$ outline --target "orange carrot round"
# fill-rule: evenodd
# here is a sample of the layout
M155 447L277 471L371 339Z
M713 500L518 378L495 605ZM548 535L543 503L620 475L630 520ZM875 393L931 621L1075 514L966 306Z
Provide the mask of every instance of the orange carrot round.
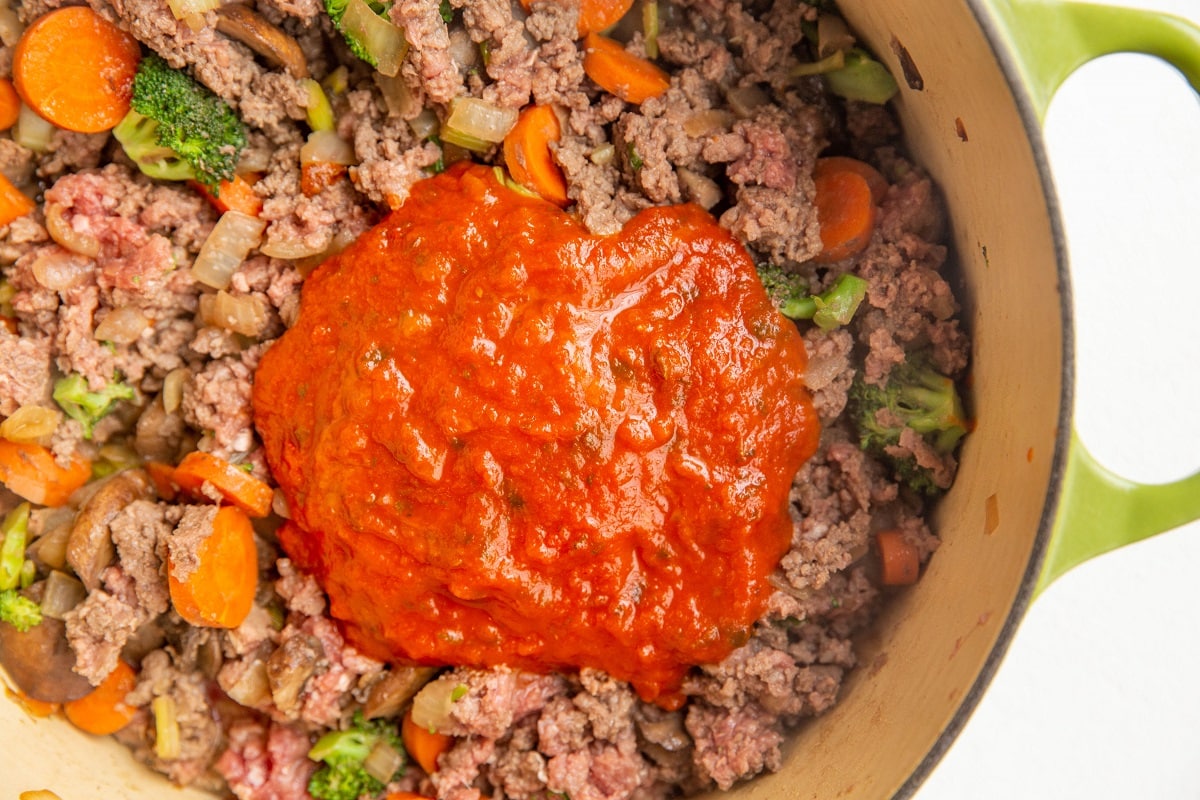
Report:
M64 714L73 724L86 732L98 735L106 735L122 730L133 718L137 709L125 703L125 697L136 686L136 675L132 667L124 661L118 661L117 666L94 690L80 698L63 704Z
M236 210L249 216L257 216L261 213L263 201L255 192L251 181L240 175L236 175L231 179L219 182L216 193L197 181L189 181L189 185L207 199L217 211L223 213L229 210Z
M438 757L450 749L454 742L453 737L435 732L418 725L413 721L411 708L403 718L401 728L401 737L407 752L427 774L433 774L437 769Z
M581 0L579 4L579 16L577 26L578 36L583 37L590 33L599 33L615 25L631 8L634 0ZM532 9L532 0L520 0L521 6L528 14Z
M851 170L830 170L814 177L816 195L815 201L823 250L813 259L819 263L831 263L848 258L862 251L869 243L875 224L876 208L868 181L861 175Z
M130 106L133 80L141 58L140 46L135 38L106 20L87 6L67 6L42 15L26 29L16 45L13 56L13 76L16 90L24 102L44 118L62 128L83 133L101 132L110 129L126 115Z
M669 88L670 82L666 73L650 61L627 51L622 45L614 40L591 32L585 37L583 66L588 77L604 90L630 103L640 104L646 100L661 95Z
M10 490L32 503L47 506L60 506L65 504L73 493L91 478L91 464L80 456L74 456L67 467L60 466L51 452L46 448L36 444L18 443L0 439L0 482Z
M244 512L233 505L219 508L213 522L213 532L198 545L196 567L182 580L176 577L174 563L168 558L167 570L169 591L174 608L186 622L199 627L235 628L243 622L251 610L257 588L258 564L252 524Z
M196 451L185 456L175 470L173 476L175 483L183 490L195 496L202 496L201 488L205 482L215 487L226 500L252 517L265 517L270 513L274 492L270 486L239 467L209 453Z
M0 131L8 130L14 126L20 113L21 101L11 80L0 77Z
M858 159L845 156L827 156L817 160L814 170L814 178L833 172L842 171L853 172L863 177L867 182L870 188L873 202L877 205L883 202L888 189L888 181L879 171L869 164Z
M0 225L7 225L16 219L32 212L35 207L34 201L22 192L4 175L0 174Z
M893 586L909 585L916 582L919 576L920 566L919 554L917 548L907 540L901 530L891 529L879 532L876 536L876 543L881 565L881 581L884 585Z
M550 143L558 141L561 136L561 127L557 116L551 106L536 105L525 108L519 116L517 123L505 138L503 147L505 162L513 179L523 186L537 193L545 199L562 207L569 204L566 179L551 155Z

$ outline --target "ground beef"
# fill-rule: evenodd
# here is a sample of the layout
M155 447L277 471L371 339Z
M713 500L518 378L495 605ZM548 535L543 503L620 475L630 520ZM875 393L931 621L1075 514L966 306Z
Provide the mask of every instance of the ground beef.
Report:
M51 343L44 338L18 337L0 326L0 416L9 416L21 406L30 405L49 405L52 386L51 363Z
M311 745L308 736L292 728L276 723L264 723L250 719L235 721L228 733L228 745L216 761L215 767L225 779L230 790L241 800L304 800L308 798L307 783L317 765L305 757Z

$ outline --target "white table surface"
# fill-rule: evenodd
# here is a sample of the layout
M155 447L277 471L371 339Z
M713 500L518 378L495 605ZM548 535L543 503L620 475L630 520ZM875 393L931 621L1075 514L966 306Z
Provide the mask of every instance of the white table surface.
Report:
M1098 460L1129 478L1145 482L1170 480L1200 470L1200 102L1176 71L1148 57L1121 55L1094 61L1071 77L1057 96L1046 120L1046 142L1061 202L1071 256L1077 339L1076 426ZM917 794L917 800L1200 800L1200 523L1193 524L1099 558L1063 576L1033 604L991 686L956 743ZM1200 23L1200 0L1122 0L1121 4L1168 11Z

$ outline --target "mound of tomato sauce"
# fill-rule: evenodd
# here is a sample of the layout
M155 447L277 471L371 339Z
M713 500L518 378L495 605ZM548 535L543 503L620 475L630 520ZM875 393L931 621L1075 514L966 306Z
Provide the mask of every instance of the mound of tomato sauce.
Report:
M788 548L793 530L786 503L794 473L817 446L818 426L803 380L806 353L795 329L772 306L744 249L697 206L644 210L613 237L594 237L560 209L506 188L489 168L461 166L416 185L406 204L308 277L297 323L267 352L255 377L255 422L292 517L279 536L287 554L322 583L351 643L381 660L552 670L591 666L632 682L642 697L671 707L688 666L718 661L743 642L771 592L768 577Z

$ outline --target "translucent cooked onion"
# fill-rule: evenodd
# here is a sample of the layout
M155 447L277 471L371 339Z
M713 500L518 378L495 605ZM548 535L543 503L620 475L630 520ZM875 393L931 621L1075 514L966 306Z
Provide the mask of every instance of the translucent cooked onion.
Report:
M234 681L222 686L225 691L234 701L247 708L256 708L270 701L271 697L268 674L266 664L263 660L255 660L252 664L238 675Z
M291 236L269 237L260 249L263 254L275 258L295 261L301 259L319 256L325 253L328 245L321 237L314 236L310 242L292 235Z
M93 267L92 263L84 257L66 251L50 248L43 250L36 256L31 268L34 277L41 286L52 291L64 291L84 284L89 280Z
M203 245L192 267L192 272L197 281L213 288L222 289L227 287L233 274L246 258L250 251L260 245L266 221L234 210L224 212Z
M769 101L769 97L761 88L754 84L732 88L725 95L730 108L738 118L747 118L752 116L755 110Z
M47 202L44 206L46 229L52 239L61 246L75 253L89 257L96 257L100 250L100 244L97 238L89 234L78 231L66 220L63 206L59 203Z
M404 765L404 756L385 740L379 740L372 748L363 763L363 770L382 783L389 783L395 774Z
M34 405L26 405L19 408L0 423L0 438L19 443L27 443L46 444L53 435L62 417L61 413L55 409Z
M20 21L19 16L9 3L4 3L0 8L0 43L9 47L15 47L25 27Z
M387 76L396 76L408 50L408 44L403 30L373 11L365 0L349 0L341 20L341 27L344 33L362 43L366 51L375 61L377 70Z
M405 80L400 76L387 76L377 72L374 76L374 80L382 95L389 114L404 119L411 118L420 112L422 107Z
M164 378L161 395L165 412L171 414L178 410L182 400L184 385L191 372L186 368L182 367L170 371Z
M305 143L301 148L299 157L301 165L316 163L331 163L349 166L358 162L352 146L332 130L314 130L308 136Z
M683 122L683 128L686 134L693 138L699 138L711 135L729 128L734 123L734 117L731 112L721 109L709 109L696 112L688 116Z
M218 291L215 295L209 294L200 296L200 317L205 324L248 336L256 336L262 331L268 319L265 305L257 298L250 295L232 295L224 291Z
M408 120L409 127L417 138L423 141L428 139L438 133L439 124L435 113L430 109L423 109L420 113Z
M149 327L151 323L142 312L135 307L126 306L113 309L107 313L97 326L93 334L95 339L99 341L110 341L118 344L127 345L136 342Z
M156 696L152 703L152 709L155 722L155 753L158 758L164 760L170 760L178 758L181 752L180 727L178 722L174 698L169 695Z
M28 149L38 153L43 153L47 152L51 144L56 128L53 124L40 116L22 102L17 121L12 130L12 137L15 142Z
M722 196L721 189L715 181L702 174L680 167L677 171L679 181L686 198L708 210L712 208L720 201Z
M45 582L45 588L41 603L41 610L44 615L56 619L62 620L68 612L75 608L87 595L87 590L81 581L74 577L56 569L51 570Z
M219 8L224 0L167 0L167 4L175 19L182 21L194 32L198 31L205 26L204 13Z
M518 116L517 109L504 108L478 98L459 96L451 102L449 115L442 127L441 136L443 140L477 152L481 152L502 141L516 123Z
M435 732L447 728L450 722L450 714L454 703L466 693L467 687L452 675L445 675L426 684L413 698L412 713L413 722L419 727Z

